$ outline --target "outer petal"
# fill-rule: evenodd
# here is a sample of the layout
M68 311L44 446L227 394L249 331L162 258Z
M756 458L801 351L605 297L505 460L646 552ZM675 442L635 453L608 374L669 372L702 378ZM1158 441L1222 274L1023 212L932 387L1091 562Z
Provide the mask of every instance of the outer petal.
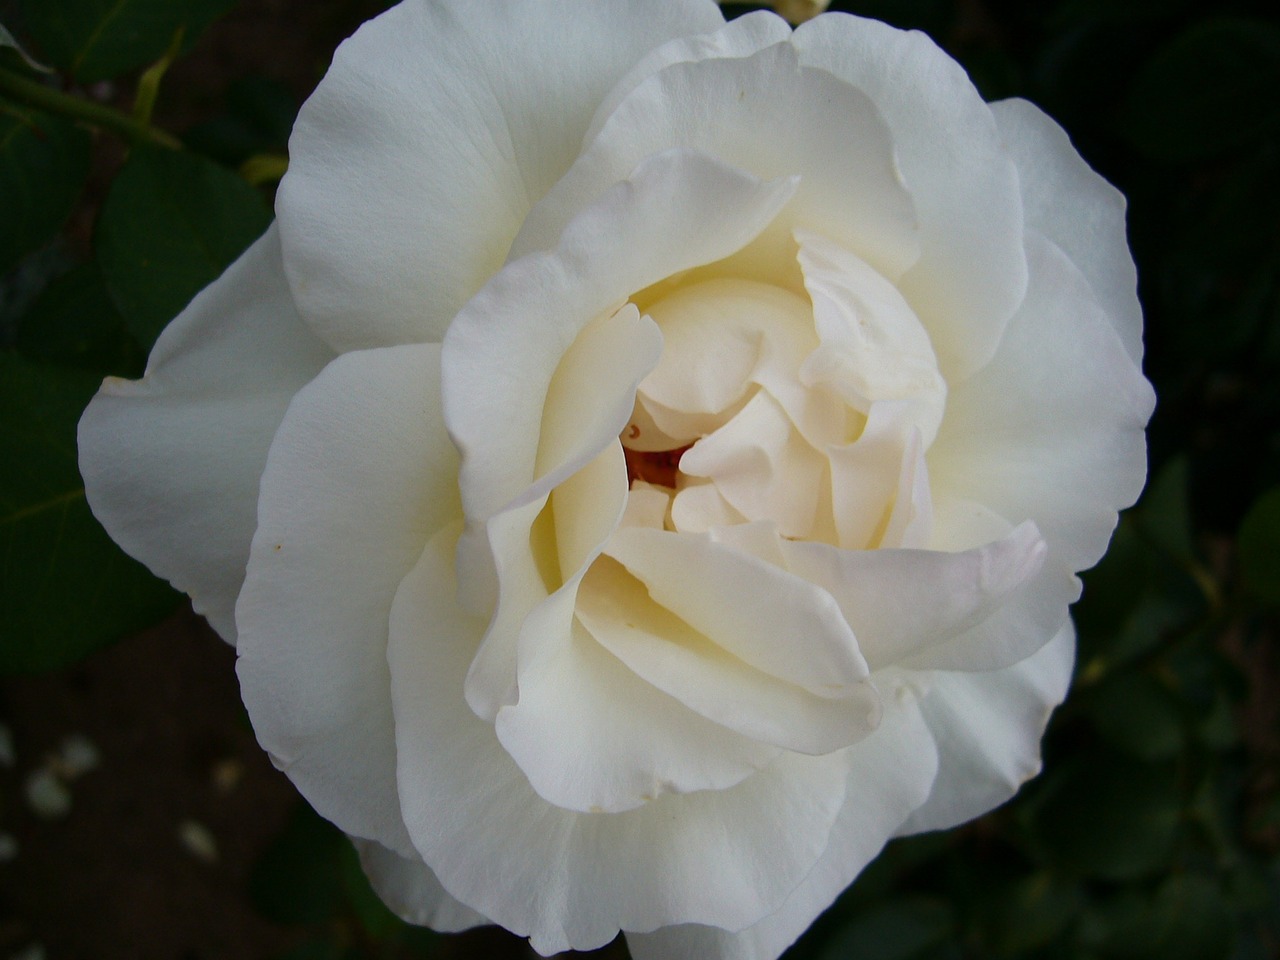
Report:
M774 960L791 944L877 854L898 829L905 814L927 797L940 761L912 693L886 682L886 709L881 727L873 734L840 754L849 776L848 796L823 855L810 873L779 909L739 933L697 925L674 926L648 934L628 933L627 941L634 960Z
M366 24L338 50L328 74L301 111L290 142L291 165L277 199L292 285L306 316L324 338L341 349L440 339L449 320L500 266L527 211L573 162L596 107L615 82L652 49L671 39L716 29L724 24L716 5L705 0L614 0L610 2L501 0L410 0Z
M717 58L671 64L638 84L603 123L597 136L568 173L529 214L513 249L522 252L547 247L576 214L648 155L678 146L699 151L768 179L798 174L801 182L789 211L793 223L822 233L853 250L887 277L896 278L914 262L919 252L913 207L895 164L890 130L865 93L823 71L802 67L791 44L782 41L745 57ZM788 231L780 231L767 259L759 256L752 264L777 274L780 264L767 262L788 255L794 262L794 243ZM751 274L756 279L772 279L769 273Z
M584 145L593 141L606 121L633 90L648 77L673 64L712 59L739 58L749 56L768 46L788 40L792 29L782 18L768 11L754 11L739 17L711 33L673 40L654 50L642 59L615 85L597 109L591 125L583 139Z
M1138 300L1136 268L1126 240L1125 197L1084 162L1062 129L1040 109L1026 100L1011 99L990 105L1008 149L1018 167L1027 226L1045 235L1081 270L1135 363L1142 358L1142 311Z
M461 515L456 488L456 454L445 432L439 410L439 346L415 345L342 355L295 398L272 446L261 488L259 516L245 583L236 611L240 633L238 670L242 694L260 743L319 812L350 834L378 841L400 853L411 850L399 811L395 782L395 748L386 651L391 604L396 588L433 532Z
M1040 742L1052 710L1064 700L1072 675L1075 646L1075 632L1069 618L1052 640L1034 655L1009 668L991 673L933 673L922 711L938 745L939 771L929 800L913 814L899 832L905 834L948 828L974 818L1003 803L1040 770Z
M277 229L274 225L167 327L152 350L144 379L135 383L110 377L82 417L79 430L80 467L92 511L118 544L186 594L224 639L235 643L234 605L242 583L256 521L258 485L271 441L293 395L332 359L334 353L311 334L298 315L284 279Z
M994 353L1005 325L1022 299L1027 280L1022 247L1023 218L1017 174L989 109L960 66L922 33L901 31L880 23L843 14L827 14L798 26L793 39L804 64L825 68L867 94L889 124L900 168L915 206L920 228L920 258L897 285L929 331L944 376L953 384L982 366Z
M391 661L402 800L406 822L418 850L451 894L514 932L529 935L535 948L545 954L569 948L590 949L610 941L619 929L650 930L673 923L702 922L740 929L777 908L810 871L822 853L845 796L847 769L838 759L787 755L730 790L664 796L636 810L607 815L574 813L544 803L496 740L492 725L477 718L463 701L462 680L485 624L455 604L451 535L433 540L398 592L392 615Z
M1033 233L1027 234L1027 251L1031 280L1026 300L1010 324L996 359L977 376L951 390L945 419L927 459L934 488L983 505L1011 520L1034 519L1054 555L1073 572L1092 566L1104 552L1119 510L1133 503L1146 480L1145 431L1155 396L1105 314L1095 303L1085 278L1052 243Z
M1070 576L1058 575L1063 587L1055 591L1036 581L1044 566L1047 547L1032 524L1025 523L1004 538L962 553L907 549L861 551L843 550L823 544L780 542L786 568L830 591L842 608L874 670L907 660L943 656L952 643L964 643L968 633L980 633L986 641L971 652L972 668L989 669L1021 660L1048 640L1066 612L1066 605L1074 596ZM1018 597L1028 591L1035 596Z
M447 893L428 866L416 857L406 858L373 841L351 838L358 853L361 865L378 895L393 912L409 923L429 927L438 932L456 932L492 923L489 919L462 904Z

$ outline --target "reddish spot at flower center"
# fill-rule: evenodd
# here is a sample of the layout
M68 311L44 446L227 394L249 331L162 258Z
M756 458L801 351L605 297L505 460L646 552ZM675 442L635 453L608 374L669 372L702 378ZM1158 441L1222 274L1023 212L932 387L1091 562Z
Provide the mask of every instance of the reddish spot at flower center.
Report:
M677 477L680 458L692 445L688 445L672 450L643 452L630 449L624 446L624 452L629 484L637 479L647 483L674 489L677 485Z

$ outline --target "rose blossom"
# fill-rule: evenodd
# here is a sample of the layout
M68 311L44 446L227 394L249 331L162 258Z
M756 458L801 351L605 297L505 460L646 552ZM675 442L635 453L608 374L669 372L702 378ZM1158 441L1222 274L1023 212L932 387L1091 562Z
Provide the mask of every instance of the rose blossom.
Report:
M297 120L274 226L165 330L141 382L108 381L81 421L81 464L92 509L119 543L181 589L237 651L243 696L261 743L317 810L354 838L375 889L405 918L449 931L492 921L529 938L540 953L597 947L624 930L636 958L776 958L893 836L957 825L1004 801L1039 768L1039 735L1069 683L1075 639L1067 607L1145 478L1144 429L1154 398L1140 372L1141 320L1119 195L1086 166L1054 123L1025 101L984 104L959 67L924 36L833 13L796 28L765 12L725 25L716 5L698 0L579 2L408 0L348 39Z

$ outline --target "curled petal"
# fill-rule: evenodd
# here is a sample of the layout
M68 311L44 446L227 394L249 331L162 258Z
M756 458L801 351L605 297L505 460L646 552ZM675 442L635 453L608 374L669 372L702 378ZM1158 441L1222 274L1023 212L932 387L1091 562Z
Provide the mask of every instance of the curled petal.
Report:
M319 812L351 835L375 840L401 854L411 850L401 819L395 784L395 743L386 652L388 619L396 589L433 532L461 515L454 475L458 459L439 415L439 346L409 345L341 355L295 397L272 445L259 495L259 521L237 610L240 689L260 743Z
M90 507L115 541L155 572L192 597L193 605L229 643L237 639L234 611L257 518L258 487L271 441L293 395L333 358L333 352L310 332L297 312L284 279L277 229L274 225L167 327L154 346L144 378L138 383L109 378L82 417L79 429L80 466Z
M530 937L535 948L546 955L564 949L591 949L609 942L620 929L647 931L678 923L706 923L739 930L778 908L820 859L849 787L847 767L838 761L784 753L766 767L728 790L665 795L636 809L609 815L574 812L547 804L495 738L493 725L474 716L462 696L462 680L485 624L454 603L453 539L457 529L430 542L415 570L401 583L392 612L389 656L396 723L398 778L405 820L417 850L452 896L512 931Z
M441 339L452 317L501 265L527 211L572 164L597 105L633 63L671 39L714 31L724 25L716 5L706 0L530 0L475 3L468 0L408 0L369 22L337 50L329 71L300 113L290 140L290 168L277 197L290 282L307 319L319 335L339 350Z
M823 68L866 93L889 127L901 172L918 215L920 257L900 279L887 271L928 331L943 374L952 385L982 367L995 352L1009 318L1022 300L1028 279L1022 247L1023 215L1016 169L990 111L960 65L922 33L896 30L882 23L841 14L826 14L800 25L792 38L804 65ZM863 257L879 269L876 259Z
M1025 782L1040 772L1040 741L1052 710L1064 700L1071 679L1075 648L1074 628L1068 619L1049 643L1031 656L1011 666L995 672L936 672L930 676L929 691L922 705L923 715L938 745L939 771L931 796L901 828L902 834L949 828L980 815L1009 799Z
M1054 244L1032 232L1026 239L1031 281L1026 300L1009 326L996 358L977 376L950 391L947 415L927 459L935 488L986 506L999 516L1032 519L1064 565L1075 572L1095 564L1105 549L1119 510L1133 503L1142 487L1146 471L1145 427L1154 405L1154 395L1107 316L1099 308L1084 277Z

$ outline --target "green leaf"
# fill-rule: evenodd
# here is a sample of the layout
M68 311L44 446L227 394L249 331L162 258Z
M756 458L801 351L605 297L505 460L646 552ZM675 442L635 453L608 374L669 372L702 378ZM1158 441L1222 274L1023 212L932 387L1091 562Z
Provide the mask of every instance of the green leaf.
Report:
M235 79L227 89L225 112L185 133L182 139L187 146L225 164L237 166L254 155L269 152L284 153L299 105L290 90L278 82L254 75Z
M339 852L339 862L347 904L368 936L375 940L382 940L399 931L405 924L381 900L373 890L359 860L358 854L351 843L347 841Z
M1118 898L1098 911L1092 923L1088 924L1088 937L1103 956L1118 958L1149 958L1161 960L1225 960L1233 954L1234 928L1231 915L1217 883L1204 875L1187 874L1169 877L1152 896L1134 895Z
M984 899L988 942L991 950L1001 956L1017 956L1059 940L1065 929L1078 913L1083 898L1077 886L1057 881L1049 872L1040 872L992 889Z
M1146 536L1159 547L1180 562L1195 563L1195 552L1192 538L1188 494L1188 465L1185 457L1177 457L1166 464L1153 479L1136 513L1138 524Z
M1155 159L1182 161L1209 158L1269 136L1280 123L1280 100L1274 94L1280 87L1280 28L1271 22L1241 18L1224 17L1201 21L1185 31L1147 62L1133 83L1124 107L1124 131L1137 148Z
M1117 673L1086 692L1082 698L1084 709L1098 731L1110 744L1142 760L1157 760L1173 758L1181 751L1184 741L1184 729L1177 702L1170 692L1149 674L1130 671Z
M107 643L157 622L176 606L177 595L142 566L121 553L90 513L77 467L76 428L81 411L98 386L98 376L37 363L14 353L0 353L0 462L5 465L0 474L0 671L48 670L69 665Z
M1170 764L1149 764L1106 750L1093 750L1060 767L1029 813L1033 842L1048 861L1068 875L1113 880L1128 880L1159 873L1169 866L1179 831L1183 805L1175 767Z
M833 936L819 956L820 960L846 960L851 957L860 960L914 960L932 948L943 943L953 936L955 923L952 909L944 902L920 897L897 900L870 908L854 918L843 930Z
M1270 604L1280 605L1280 487L1274 487L1259 497L1243 520L1239 531L1238 550L1240 572L1244 587L1254 596Z
M90 155L90 139L87 133L66 120L37 111L10 107L0 98L0 225L0 273L7 272L23 256L49 242L74 210L88 176Z
M137 344L125 329L124 323L111 301L96 264L82 264L57 278L46 288L18 323L15 345L20 352L32 358L76 367L101 375L140 376L145 358Z
M144 348L148 350L164 326L179 313L196 293L215 279L268 225L272 215L258 192L231 172L195 154L141 147L132 153L106 198L95 238L98 259L107 287L128 328Z
M108 79L150 63L163 54L177 31L184 27L188 46L201 31L234 4L235 0L19 0L28 32L44 58L83 84Z
M255 908L266 918L284 924L315 924L324 922L334 915L342 903L344 890L341 860L347 841L339 830L316 814L306 803L300 802L283 831L258 859L250 875L249 894Z

